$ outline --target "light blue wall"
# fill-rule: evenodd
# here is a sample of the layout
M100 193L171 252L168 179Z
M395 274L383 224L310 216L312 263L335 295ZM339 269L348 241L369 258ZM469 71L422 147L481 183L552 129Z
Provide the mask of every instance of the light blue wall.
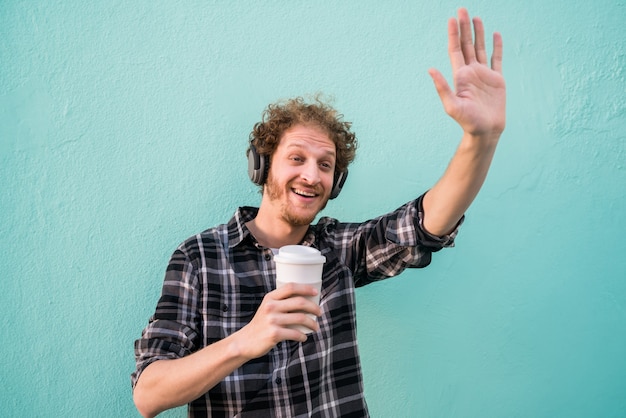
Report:
M443 171L459 139L460 131L444 113L426 70L433 65L450 74L446 51L446 20L460 5L454 2L379 1L279 1L267 2L185 1L29 2L8 0L0 4L0 347L0 415L14 417L137 416L131 398L129 376L134 366L132 345L155 307L168 258L177 244L192 234L228 219L238 205L259 203L259 193L247 179L244 152L249 131L266 104L279 98L322 91L335 97L335 105L352 121L362 145L343 193L324 213L345 220L362 220L395 208L430 187ZM501 30L505 44L505 74L508 85L508 124L487 182L468 214L455 248L436 254L432 266L358 291L358 321L367 395L373 417L618 417L626 416L626 170L626 40L623 29L626 11L623 1L580 2L531 0L490 2L475 0L464 5L484 18L488 32ZM185 417L184 408L163 415Z

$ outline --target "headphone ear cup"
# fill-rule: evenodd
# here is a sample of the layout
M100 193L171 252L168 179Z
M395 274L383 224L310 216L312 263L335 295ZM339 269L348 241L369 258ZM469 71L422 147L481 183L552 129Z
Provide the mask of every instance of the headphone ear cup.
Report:
M348 170L344 171L335 173L333 187L329 199L334 199L339 195L346 180L348 175Z
M254 145L250 144L250 147L248 153L248 174L250 179L254 184L258 185L262 185L265 183L267 172L268 166L266 162L266 157L258 153Z

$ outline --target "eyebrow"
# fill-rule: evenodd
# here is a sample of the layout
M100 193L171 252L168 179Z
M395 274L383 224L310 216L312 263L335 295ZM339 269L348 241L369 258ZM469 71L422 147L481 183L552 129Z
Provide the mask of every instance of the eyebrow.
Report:
M306 147L300 143L299 142L295 142L288 145L287 145L286 149L296 148L300 149L304 149L309 147ZM334 150L327 150L325 153L325 155L336 158L336 151Z

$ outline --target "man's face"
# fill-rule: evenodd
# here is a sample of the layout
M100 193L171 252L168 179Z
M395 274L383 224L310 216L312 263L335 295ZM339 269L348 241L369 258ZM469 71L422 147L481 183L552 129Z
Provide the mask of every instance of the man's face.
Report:
M297 125L284 132L271 160L271 164L264 192L283 220L294 226L300 226L309 225L315 217L326 205L330 195L333 183L336 155L336 148L334 143L322 129L308 125Z

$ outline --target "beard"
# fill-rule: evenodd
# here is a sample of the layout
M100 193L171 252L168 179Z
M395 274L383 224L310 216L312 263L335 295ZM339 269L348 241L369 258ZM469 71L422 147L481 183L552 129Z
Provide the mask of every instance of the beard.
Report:
M286 188L281 187L269 172L265 187L265 192L270 200L271 201L280 203L280 207L279 209L281 218L292 226L307 226L311 224L319 212L325 208L328 202L328 198L324 201L320 208L309 214L299 214L292 205L292 204L287 195Z

